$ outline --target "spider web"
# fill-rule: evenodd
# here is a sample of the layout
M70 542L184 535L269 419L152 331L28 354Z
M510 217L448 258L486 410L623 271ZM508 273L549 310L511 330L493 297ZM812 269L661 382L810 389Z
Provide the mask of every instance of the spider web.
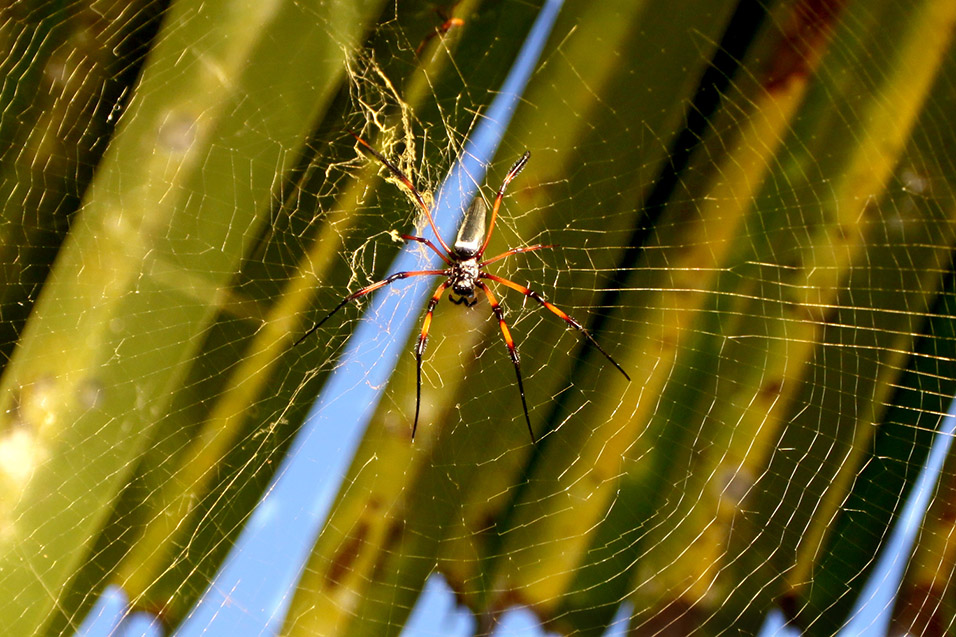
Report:
M328 513L304 503L289 516L320 516L316 540L283 601L281 634L788 634L860 634L859 623L897 634L944 634L954 630L951 461L920 482L956 388L954 341L954 24L952 0L820 0L567 3L561 10L485 177L450 189L474 188L489 203L508 168L528 149L532 160L509 187L487 254L539 244L556 246L494 263L488 271L530 287L581 322L632 378L630 382L561 319L503 285L494 287L517 345L536 446L529 442L514 372L488 302L437 305L425 357L418 434L409 440L416 399L415 337L403 337L401 312L423 314L412 281L398 281L346 306L297 348L291 345L347 294L390 275L405 232L431 237L425 217L399 181L354 143L353 131L402 170L434 209L446 242L455 235L437 195L450 169L469 149L542 7L540 2L272 2L103 0L4 6L0 252L0 415L0 615L12 634L103 634L104 600L118 604L119 634L191 634L188 620L213 592L230 604L215 575L229 555L257 563L256 581L268 586L289 543L280 533L270 554L243 553L239 535L269 509L263 505L297 452L318 478L305 488L328 495ZM398 340L404 348L386 382L372 381L379 359L348 381L374 389L375 400L362 405L328 393L333 378L353 372L341 352ZM316 399L370 414L365 429L347 433L327 406L317 454L296 451ZM881 569L905 508L922 496L912 548L898 549L899 575ZM234 604L253 634L262 609ZM874 613L869 586L887 596Z

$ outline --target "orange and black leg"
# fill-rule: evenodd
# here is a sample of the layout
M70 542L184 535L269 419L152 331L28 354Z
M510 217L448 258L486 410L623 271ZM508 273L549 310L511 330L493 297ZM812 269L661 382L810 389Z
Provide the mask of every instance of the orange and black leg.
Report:
M438 27L421 41L415 51L415 55L419 56L426 45L436 36L444 36L449 30L463 26L466 22L462 19L457 17L446 17L443 11L437 11L439 17L443 20L443 24Z
M530 157L530 151L526 151L510 169L498 191L494 202L486 236L484 241L476 256L480 258L486 249L490 241L494 228L496 219L506 188L515 177L524 167Z
M428 304L421 331L415 351L416 355L417 369L416 404L415 416L412 433L412 439L414 440L415 435L419 418L421 395L423 356L427 340L434 309L443 294L450 284L450 281L444 281L437 289Z
M528 411L518 355L515 344L508 327L504 319L502 310L495 296L489 287L479 281L475 285L483 291L486 295L494 313L499 322L500 328L511 359L513 363L515 371L524 414L531 439L532 444L536 444L536 439L532 427Z
M489 264L496 262L512 255L557 247L556 245L548 245L541 244L524 247L514 248L496 256L481 262L479 267L483 267Z
M399 180L409 191L425 214L428 222L440 244L447 254L452 251L441 237L433 220L432 215L422 196L408 177L395 165L377 151L366 141L351 131L348 132L370 153L391 172L393 176Z
M451 272L447 270L424 270L420 271L410 271L394 273L383 280L372 284L361 289L347 296L331 311L322 319L318 322L294 343L293 347L298 345L323 325L327 320L348 303L380 288L402 279L419 276L436 276L443 275L448 276Z
M435 252L447 265L452 266L454 265L450 259L443 253L429 240L425 238L406 234L401 234L400 236L403 240L419 242L425 245Z
M630 381L630 377L616 361L607 353L587 330L577 321L562 310L546 300L538 293L526 287L509 280L486 273L481 273L479 276L496 282L515 290L536 301L542 305L551 312L562 319L575 329L582 333L596 348L603 355Z

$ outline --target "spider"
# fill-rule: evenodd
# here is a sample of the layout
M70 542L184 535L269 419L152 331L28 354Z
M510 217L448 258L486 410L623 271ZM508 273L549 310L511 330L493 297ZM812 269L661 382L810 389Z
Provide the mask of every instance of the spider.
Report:
M417 384L415 417L412 430L413 441L417 428L420 410L423 356L427 342L434 309L448 288L459 298L449 295L449 301L471 307L477 303L476 288L485 295L497 320L515 370L524 416L532 443L536 442L528 411L517 349L499 303L487 281L498 283L519 292L535 301L585 336L627 379L632 380L625 371L580 323L536 292L524 286L486 271L486 266L513 255L556 247L541 244L511 249L489 259L482 258L491 238L496 218L507 186L524 167L531 155L527 150L510 169L497 192L486 232L487 207L479 194L467 209L453 246L449 247L438 232L429 208L411 180L396 166L355 133L351 133L362 147L387 168L396 179L407 188L423 212L442 250L427 238L405 234L400 235L403 240L422 243L437 254L446 264L446 269L396 272L384 279L364 287L344 297L340 303L296 341L296 346L317 330L331 317L348 303L396 281L417 276L441 276L446 278L438 287L429 301L415 349L417 368Z

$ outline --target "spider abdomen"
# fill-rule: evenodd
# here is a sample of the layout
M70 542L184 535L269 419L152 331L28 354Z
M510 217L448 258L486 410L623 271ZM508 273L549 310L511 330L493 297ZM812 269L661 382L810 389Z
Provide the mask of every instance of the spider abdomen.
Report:
M453 252L455 257L462 260L467 260L477 256L480 251L485 234L487 207L479 195L466 211L453 247Z

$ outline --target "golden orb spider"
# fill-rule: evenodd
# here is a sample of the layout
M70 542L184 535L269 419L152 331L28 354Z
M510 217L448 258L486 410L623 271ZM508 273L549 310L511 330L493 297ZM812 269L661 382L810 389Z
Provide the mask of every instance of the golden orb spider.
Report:
M426 346L434 309L448 287L460 298L448 297L452 302L470 307L477 303L475 288L484 293L498 322L515 371L525 419L532 443L536 442L528 411L517 349L497 299L491 289L483 280L492 281L517 291L537 302L580 332L630 381L630 377L579 322L532 290L515 282L494 275L485 271L486 266L512 255L555 247L541 244L512 249L489 259L481 260L490 241L499 209L507 186L523 168L531 156L527 150L507 173L495 197L487 230L485 231L487 207L479 194L466 211L453 246L449 248L437 230L429 208L411 180L396 166L370 146L363 138L351 133L359 143L380 162L408 189L423 212L442 250L426 238L404 234L401 239L422 243L435 252L448 267L444 269L397 272L382 280L364 287L346 296L340 303L296 341L296 346L321 327L327 320L348 303L396 281L416 276L445 276L445 280L440 284L429 301L416 347L417 377L416 409L412 432L412 440L417 430L420 410L423 354Z

